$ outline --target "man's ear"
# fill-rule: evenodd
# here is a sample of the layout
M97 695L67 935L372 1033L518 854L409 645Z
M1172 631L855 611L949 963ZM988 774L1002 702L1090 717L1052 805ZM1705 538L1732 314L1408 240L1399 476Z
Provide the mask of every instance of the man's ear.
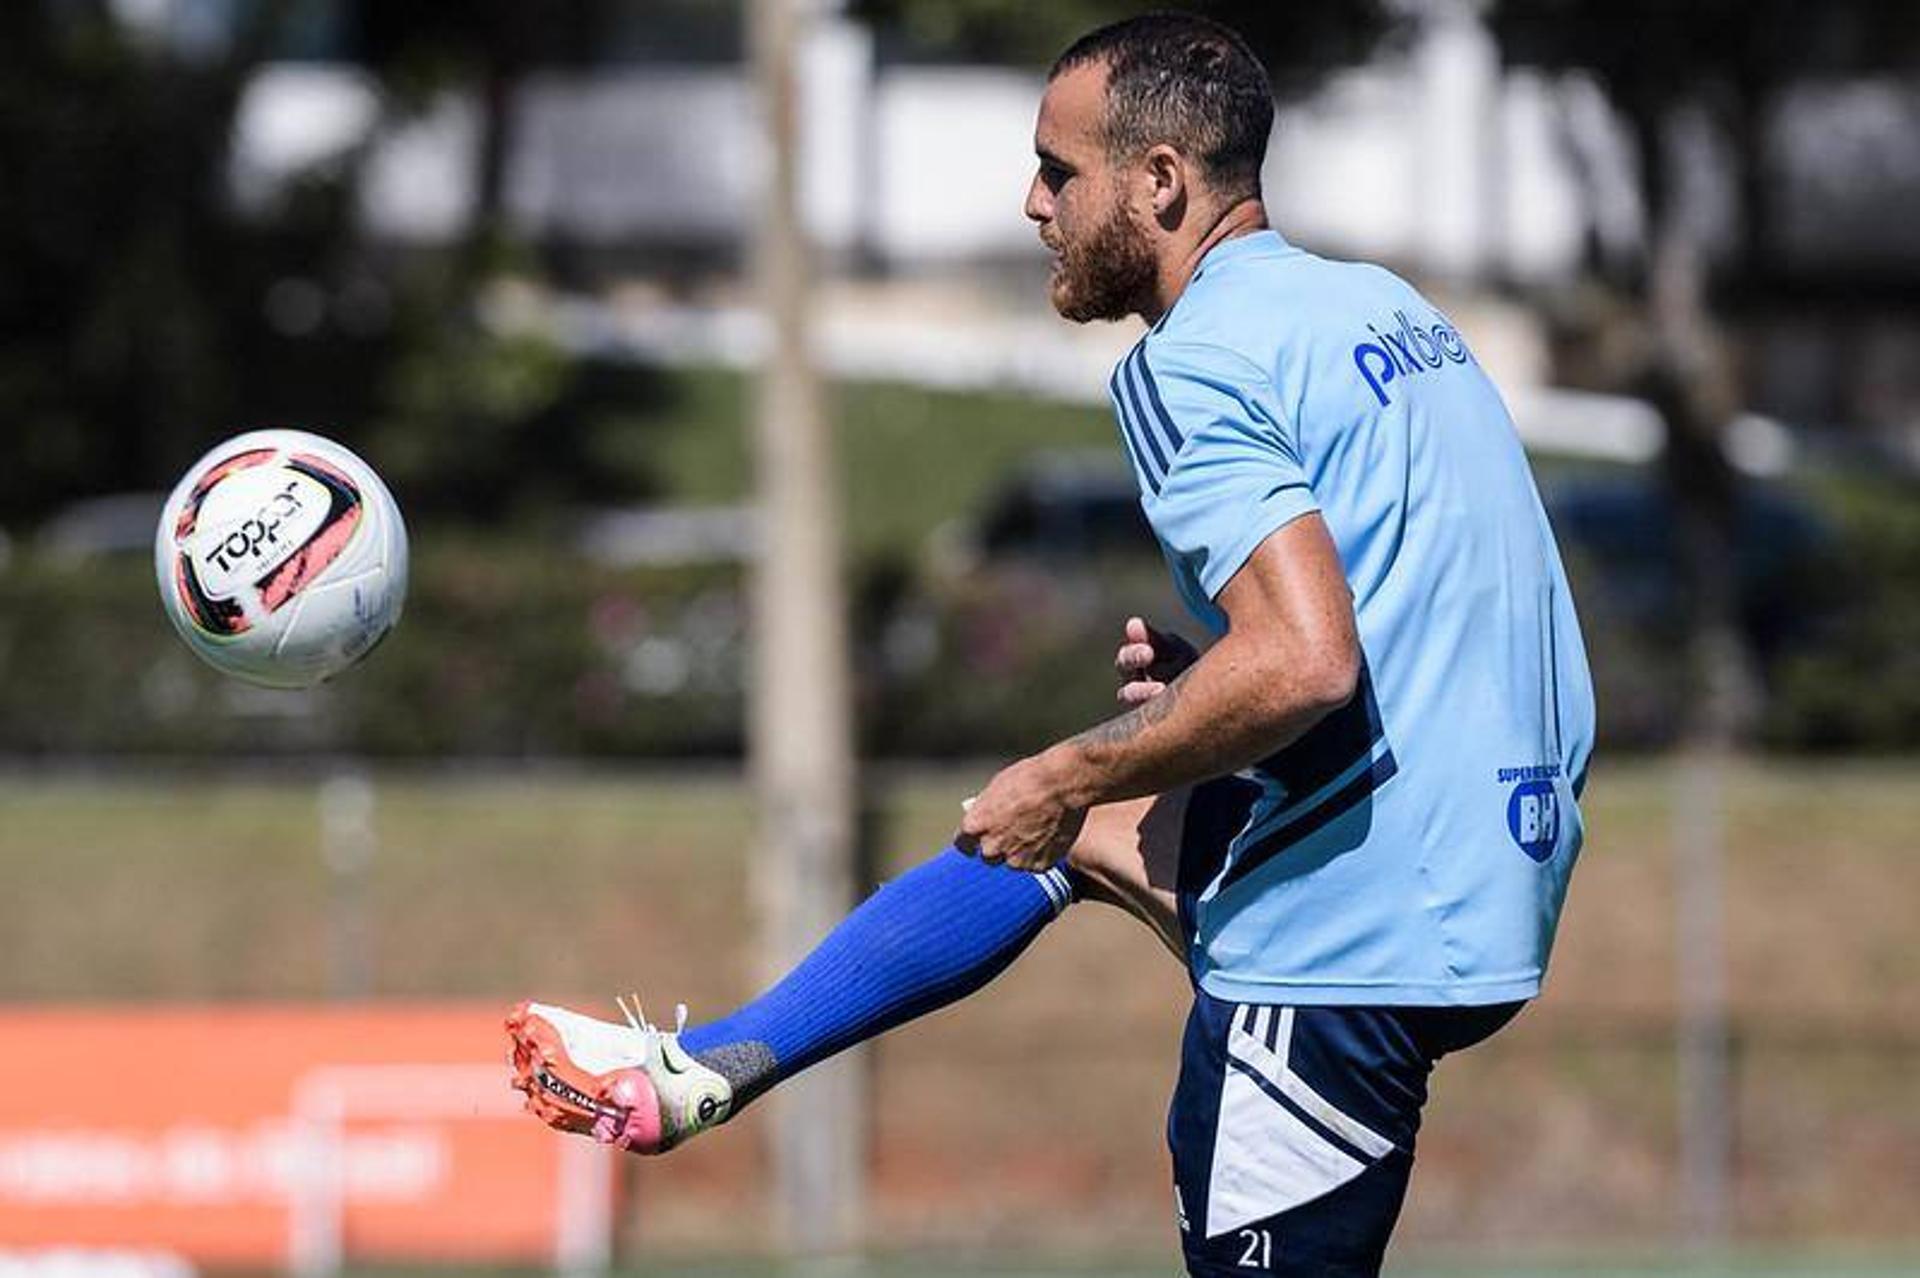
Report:
M1144 158L1144 166L1150 186L1150 196L1153 214L1160 219L1177 218L1185 203L1188 193L1188 178L1186 161L1176 149L1166 144L1158 144L1149 149Z

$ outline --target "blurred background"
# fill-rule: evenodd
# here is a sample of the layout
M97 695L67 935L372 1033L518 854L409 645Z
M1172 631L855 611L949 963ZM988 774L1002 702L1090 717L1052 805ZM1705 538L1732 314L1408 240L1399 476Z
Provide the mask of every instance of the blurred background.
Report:
M523 996L604 1008L629 988L704 1018L742 999L877 881L938 849L993 767L1107 713L1119 621L1177 612L1112 435L1104 379L1138 329L1068 326L1046 306L1044 257L1020 212L1045 66L1079 32L1146 7L1119 0L22 0L0 7L0 1261L8 1278L443 1265L734 1275L805 1261L875 1274L1171 1272L1176 1264L1162 1130L1186 980L1139 928L1078 909L997 984L663 1162L611 1161L546 1136L504 1092L498 1017ZM1911 1273L1920 1268L1920 769L1920 6L1900 0L1227 0L1187 6L1235 24L1272 68L1282 105L1265 177L1275 225L1313 251L1388 263L1447 309L1506 392L1572 571L1598 686L1601 727L1584 852L1545 999L1499 1039L1441 1068L1391 1272ZM268 693L213 675L171 635L155 597L150 541L165 490L212 443L266 424L336 437L378 467L408 513L414 573L403 625L363 666L312 693ZM753 645L766 616L819 640L783 657ZM779 704L797 670L821 698Z

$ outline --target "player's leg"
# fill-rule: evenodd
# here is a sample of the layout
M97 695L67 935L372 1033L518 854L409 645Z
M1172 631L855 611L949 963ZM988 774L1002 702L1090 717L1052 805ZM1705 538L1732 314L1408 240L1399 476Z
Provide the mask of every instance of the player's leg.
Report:
M775 987L724 1018L677 1033L647 1026L635 1010L626 1026L543 1004L524 1004L509 1018L516 1086L528 1095L528 1107L546 1122L646 1153L659 1152L729 1117L779 1081L843 1049L968 995L999 974L1078 893L1116 905L1139 917L1184 962L1174 874L1189 803L1185 791L1163 798L1113 805L1092 811L1066 867L1035 875L986 865L948 850L880 888Z
M1189 960L1194 899L1219 872L1232 841L1244 828L1262 791L1259 783L1237 776L1227 776L1171 791L1161 796L1102 807L1091 812L1069 858L1078 897L1117 905L1141 920L1184 966Z
M723 1019L690 1029L682 1040L688 1049L729 1075L749 1099L781 1080L850 1046L973 993L1003 971L1074 898L1068 874L1058 869L1039 875L986 864L948 848L878 888L772 989Z
M1296 1008L1228 1003L1198 990L1185 1035L1181 1075L1169 1124L1178 1217L1190 1274L1204 1278L1257 1273L1342 1278L1377 1274L1410 1179L1415 1135L1433 1061L1492 1033L1518 1009ZM1092 814L1071 858L1081 898L1107 900L1138 916L1184 960L1189 950L1194 898L1218 872L1258 797L1257 785L1224 777L1149 803L1121 805Z
M1178 868L1185 818L1192 789L1184 787L1164 795L1102 806L1091 811L1068 858L1077 900L1097 901L1120 908L1140 920L1181 963L1186 963L1187 947L1178 908Z
M1064 867L1039 875L987 865L949 849L879 888L774 987L724 1018L675 1033L644 1024L636 1010L624 1026L547 1005L523 1003L508 1020L517 1088L527 1093L529 1109L550 1124L646 1153L660 1152L725 1119L777 1082L839 1051L973 992L1006 968L1073 896Z

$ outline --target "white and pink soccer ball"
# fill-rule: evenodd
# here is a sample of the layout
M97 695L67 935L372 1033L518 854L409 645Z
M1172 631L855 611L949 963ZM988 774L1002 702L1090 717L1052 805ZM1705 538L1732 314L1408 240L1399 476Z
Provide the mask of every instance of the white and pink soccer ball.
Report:
M398 506L379 476L353 452L322 437L294 430L274 429L243 434L214 447L188 470L165 504L155 542L155 570L166 613L187 646L212 666L250 682L276 688L305 688L340 672L369 652L399 621L409 572L407 534Z

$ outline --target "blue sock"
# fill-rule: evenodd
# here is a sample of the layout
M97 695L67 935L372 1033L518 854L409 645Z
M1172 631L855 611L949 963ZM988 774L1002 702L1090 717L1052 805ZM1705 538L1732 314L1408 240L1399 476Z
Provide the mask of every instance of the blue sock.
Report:
M780 1080L850 1046L970 994L998 975L1071 900L1072 890L1063 866L1039 875L985 864L950 848L881 887L851 913L777 985L725 1018L688 1029L679 1040L687 1051L728 1079L735 1091L734 1110Z

